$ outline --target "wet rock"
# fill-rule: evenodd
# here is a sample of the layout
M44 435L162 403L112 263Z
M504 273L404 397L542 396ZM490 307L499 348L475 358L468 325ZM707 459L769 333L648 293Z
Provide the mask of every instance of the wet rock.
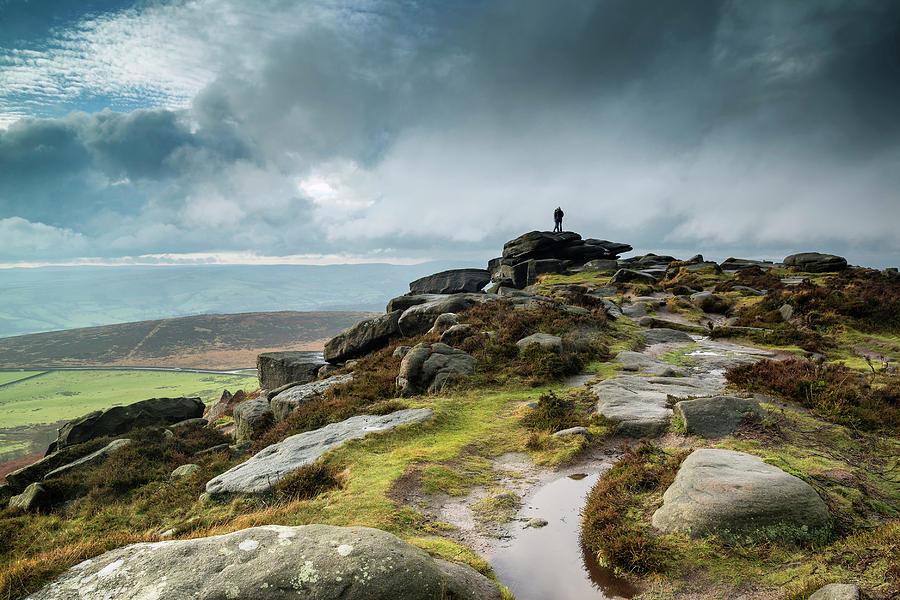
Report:
M200 469L199 465L192 463L189 463L182 465L173 470L169 477L172 479L181 479L189 477Z
M68 422L59 430L57 440L50 445L48 454L65 447L100 437L122 435L133 428L159 425L164 426L191 418L203 416L204 404L199 398L182 398L154 398L122 406L113 407L103 411L97 411Z
M409 284L411 294L452 294L466 292L472 293L481 291L491 280L491 273L487 270L470 268L449 270L427 276L414 281Z
M250 399L236 406L233 411L233 415L235 424L235 440L240 443L252 440L255 432L261 424L270 419L275 420L268 401L264 396Z
M60 476L66 473L88 467L99 463L103 461L109 456L121 448L130 444L132 440L126 439L119 439L111 442L106 446L81 458L52 470L43 477L47 479Z
M386 532L366 527L339 527L324 525L309 525L294 527L267 525L213 537L134 544L113 550L75 566L31 596L27 600L133 600L157 598L223 600L283 600L298 598L357 600L415 600L468 599L501 600L499 589L486 578L466 565L442 561Z
M441 343L430 344L421 343L411 349L402 360L396 384L402 396L408 396L423 392L432 393L439 391L455 377L473 374L476 361L475 358L462 351Z
M41 483L36 482L28 485L22 493L11 497L8 502L8 508L26 511L37 511L49 508L52 504L52 496L49 490Z
M648 344L671 343L692 342L693 340L690 335L682 331L666 328L659 328L642 331L640 335L646 340Z
M700 449L694 451L682 464L673 483L664 494L664 503L653 515L653 525L666 533L684 532L693 538L711 535L756 539L797 540L810 539L829 522L828 509L813 488L798 478L749 454L720 449Z
M516 344L520 351L525 349L532 344L538 344L541 348L555 352L562 352L563 348L563 342L560 337L542 333L535 333L517 341Z
M459 324L459 319L455 313L445 313L438 315L430 331L432 333L440 334L442 333L451 327Z
M783 262L787 266L794 267L803 272L815 273L826 272L834 272L841 271L847 268L847 262L845 258L839 256L814 252L808 252L791 255L786 257Z
M333 423L319 429L291 436L262 450L251 458L209 481L205 490L212 495L223 494L261 494L271 491L280 480L305 465L313 464L322 454L343 444L348 440L361 438L369 433L389 430L403 424L423 422L431 418L433 413L430 409L406 409L382 416L359 415L338 423Z
M326 361L333 364L342 362L359 357L386 346L391 338L400 334L399 320L401 313L399 309L384 315L359 322L326 342L323 354Z
M674 408L674 414L684 422L686 433L695 434L705 438L718 438L729 434L739 427L748 418L754 418L761 419L765 417L765 412L756 400L729 396L715 396L677 402Z
M334 375L327 379L315 381L293 387L280 393L272 398L269 405L276 421L283 421L300 406L320 399L327 390L337 385L345 384L353 379L353 374Z
M669 364L658 360L639 352L629 351L622 351L614 357L614 362L618 363L622 365L622 370L631 371L640 371L641 373L660 377L682 377L687 376L685 372L676 368Z
M808 600L860 600L860 592L858 586L851 584L847 584L831 583L820 588L810 595Z
M658 281L655 276L638 271L629 269L619 269L610 280L608 284L623 283L629 283L654 284Z
M294 382L305 383L317 377L319 368L325 363L317 361L310 361L308 353L293 351L271 352L259 354L257 358L257 366L260 388L268 390L274 389L286 384Z

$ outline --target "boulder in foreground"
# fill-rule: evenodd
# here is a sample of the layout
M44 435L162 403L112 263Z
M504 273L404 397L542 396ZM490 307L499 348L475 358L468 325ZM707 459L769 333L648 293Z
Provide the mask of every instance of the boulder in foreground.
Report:
M202 417L204 405L200 398L182 398L154 398L122 406L113 407L102 411L96 411L68 422L59 431L57 439L49 446L47 453L49 454L67 446L82 443L99 437L120 435L136 427L170 425L187 419Z
M347 440L361 438L369 433L389 430L402 424L424 422L432 417L432 410L423 408L402 410L383 416L359 415L338 423L333 423L319 429L294 435L264 449L246 461L210 480L206 486L206 491L212 495L229 493L260 494L271 491L280 480L303 466L314 463L322 454L345 443Z
M698 449L688 456L682 464L673 483L665 492L663 505L653 515L653 525L667 533L683 532L694 538L715 534L726 540L739 539L809 540L814 538L829 521L829 513L824 503L812 487L798 478L764 462L760 458L740 452L716 449Z
M729 396L716 396L682 401L675 404L674 414L684 422L686 433L698 435L705 438L718 438L729 434L739 427L748 418L754 418L761 419L765 417L765 412L756 400Z
M467 565L442 561L386 532L366 527L342 527L319 525L291 527L268 525L212 537L136 544L113 550L75 566L27 599L32 600L145 600L158 598L220 600L285 600L289 599L354 600L456 600L469 599L500 600L498 587Z
M410 294L451 294L467 292L472 293L481 291L491 280L491 273L484 269L467 268L469 269L455 269L433 274L416 280L409 284Z

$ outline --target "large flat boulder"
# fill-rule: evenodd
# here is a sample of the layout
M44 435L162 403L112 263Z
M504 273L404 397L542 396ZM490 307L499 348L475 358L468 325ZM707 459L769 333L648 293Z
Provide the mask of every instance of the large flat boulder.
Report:
M311 360L309 352L293 351L283 351L262 353L257 356L257 366L260 389L271 390L293 382L304 383L316 378L319 369L324 363L318 360Z
M795 267L801 271L813 273L826 272L835 272L845 270L848 264L845 258L835 255L812 252L808 252L790 255L786 257L783 262L786 266Z
M383 416L362 415L352 417L342 422L330 424L317 430L297 434L264 449L249 459L207 482L206 491L212 495L221 494L261 494L271 491L280 480L303 466L312 464L324 453L341 445L351 439L361 438L372 432L385 431L404 424L422 422L432 417L432 410L423 408L402 410Z
M473 293L481 291L491 280L491 274L488 270L468 268L469 269L456 269L444 271L415 280L409 284L410 294L438 294Z
M665 492L663 505L654 513L652 520L655 527L667 533L683 532L692 537L718 535L724 538L794 540L812 539L828 522L830 517L825 504L812 487L798 478L764 462L759 458L745 453L718 449L699 449L690 454L682 464L673 483Z
M718 438L729 434L739 427L747 418L754 418L761 419L765 417L765 412L757 400L730 396L714 396L681 401L675 404L674 414L683 421L686 433L698 435L705 438Z
M722 382L705 378L659 377L647 377L636 375L624 375L612 379L608 379L592 386L592 390L598 397L597 412L616 425L618 434L633 437L653 437L662 434L668 427L672 412L668 405L668 397L685 398L707 395L717 392Z
M622 351L614 357L614 362L620 364L622 370L640 372L643 374L659 377L685 377L686 373L682 370L677 368L672 365L651 357L642 353L633 351Z
M302 384L288 389L274 396L269 404L276 421L283 421L301 405L318 400L329 389L335 386L349 382L353 379L353 374L334 375L327 379Z
M113 407L102 411L96 411L68 422L59 430L57 438L48 449L48 454L65 447L101 437L120 435L136 427L157 426L164 426L188 419L202 417L204 405L200 398L154 398L122 406Z
M400 333L399 321L402 311L395 310L384 315L364 320L358 323L326 342L324 349L324 359L330 363L340 363L350 359L356 358L386 346L389 340Z
M295 527L266 525L223 535L194 539L135 544L116 549L78 564L26 600L147 600L157 599L252 600L292 600L296 599L339 600L459 600L466 599L501 600L500 591L491 581L466 565L442 561L386 532L366 527L341 527L315 524Z
M409 396L421 393L433 393L439 391L455 377L472 374L474 370L476 359L463 351L442 343L420 343L408 351L402 360L396 383L402 396Z

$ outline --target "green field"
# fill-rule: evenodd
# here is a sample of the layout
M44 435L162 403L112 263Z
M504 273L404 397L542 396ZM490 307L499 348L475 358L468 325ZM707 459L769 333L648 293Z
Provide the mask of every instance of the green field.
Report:
M41 373L43 371L14 371L12 372L0 372L0 385L4 385L13 382Z
M0 458L6 460L44 448L48 440L55 436L55 424L76 418L87 413L154 397L198 396L206 403L214 402L225 388L233 392L238 389L253 390L258 386L255 376L167 372L89 370L85 371L53 371L41 376L0 387ZM0 373L0 383L18 380L36 373L17 372L13 373Z

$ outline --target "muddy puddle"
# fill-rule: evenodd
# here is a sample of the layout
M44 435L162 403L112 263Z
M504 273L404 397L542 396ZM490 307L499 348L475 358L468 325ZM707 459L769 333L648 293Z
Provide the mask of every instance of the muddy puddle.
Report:
M599 473L563 476L544 485L527 498L518 516L525 521L514 524L513 537L489 558L499 581L510 589L518 600L590 600L632 597L636 591L629 583L615 576L612 571L600 566L590 552L583 548L580 542L580 513L588 493L599 478ZM524 528L524 522L532 518L544 519L549 523L541 528Z

